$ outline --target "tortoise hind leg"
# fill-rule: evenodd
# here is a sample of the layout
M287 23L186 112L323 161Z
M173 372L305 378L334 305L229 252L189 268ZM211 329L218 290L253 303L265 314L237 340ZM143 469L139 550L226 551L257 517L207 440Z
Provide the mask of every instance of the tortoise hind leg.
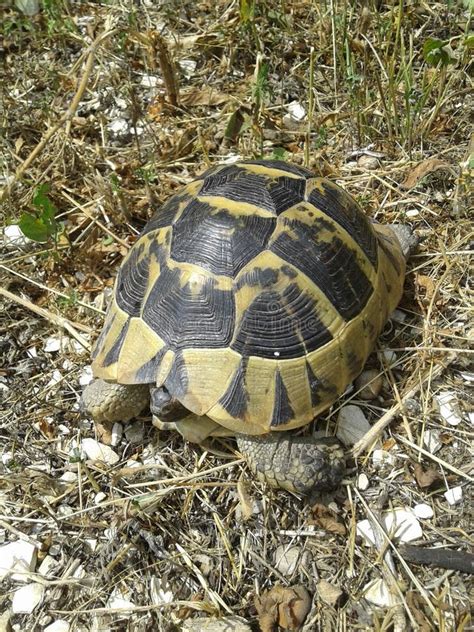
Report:
M307 494L314 490L322 490L334 488L340 483L345 470L344 453L338 441L332 438L322 439L315 439L311 437L295 437L288 433L274 433L266 435L253 436L247 435L237 435L237 442L240 451L247 459L252 470L257 477L274 487L279 487L292 492Z
M96 379L86 387L82 395L80 404L83 411L88 414L97 422L112 422L121 421L125 422L141 413L149 402L150 396L149 384L141 384L125 385L114 383L109 383L100 379Z

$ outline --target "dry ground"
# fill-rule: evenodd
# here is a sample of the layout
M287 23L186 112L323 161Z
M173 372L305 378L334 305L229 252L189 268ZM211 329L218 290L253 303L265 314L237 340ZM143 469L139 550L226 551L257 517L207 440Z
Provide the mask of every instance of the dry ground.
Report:
M472 49L468 3L303 1L273 2L75 2L42 0L39 13L29 17L13 7L5 10L2 115L3 223L22 226L37 242L14 241L10 227L4 240L1 265L0 547L15 540L33 542L39 557L23 580L43 587L40 602L31 614L11 613L12 598L22 583L7 575L1 584L0 613L17 630L40 631L56 620L68 621L71 630L179 630L195 616L238 614L259 630L255 596L276 585L304 585L313 599L304 630L468 630L470 575L457 570L408 562L400 538L379 534L376 546L366 546L355 528L365 518L376 524L386 510L426 504L431 517L419 520L418 546L466 552L473 545L469 497L473 374L469 367L472 314L469 261L473 231L468 215L474 151L470 138ZM91 346L102 324L104 308L119 263L158 204L208 166L237 156L286 158L339 181L377 220L411 222L422 241L410 263L404 299L368 362L384 376L380 396L363 402L354 389L344 401L359 405L372 425L390 410L390 425L378 433L378 463L369 445L350 463L344 484L337 492L307 501L254 482L231 442L214 444L213 453L153 429L146 417L113 434L81 418L77 408ZM119 460L113 465L85 457L80 442L93 438L111 446ZM334 433L340 403L318 422ZM278 558L288 548L299 558L294 568L284 568ZM386 594L374 599L365 589L374 580L381 581ZM440 410L437 395L452 393L452 403ZM445 492L462 494L455 504L449 504ZM341 593L331 598L326 581ZM45 557L51 570L38 572Z

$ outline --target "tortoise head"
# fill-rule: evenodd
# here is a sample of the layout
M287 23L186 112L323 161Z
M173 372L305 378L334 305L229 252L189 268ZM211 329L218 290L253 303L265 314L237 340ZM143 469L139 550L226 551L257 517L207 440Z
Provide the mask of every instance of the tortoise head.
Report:
M157 417L161 421L165 423L170 422L177 421L183 418L189 414L189 411L175 398L171 394L164 386L160 387L152 387L150 390L150 409L153 415Z

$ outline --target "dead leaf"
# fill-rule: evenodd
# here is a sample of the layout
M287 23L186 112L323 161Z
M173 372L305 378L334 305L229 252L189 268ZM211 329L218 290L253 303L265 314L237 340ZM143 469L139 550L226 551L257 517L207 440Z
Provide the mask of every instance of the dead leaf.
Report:
M278 624L284 630L296 631L300 629L306 618L311 606L311 599L310 595L304 586L298 585L291 587L285 587L278 585L265 592L259 597L255 597L255 605L259 618L259 624L262 632L273 632Z
M314 524L321 527L329 532L344 535L346 534L346 527L340 522L338 520L335 514L325 505L317 503L311 507L312 515L312 519L308 520L309 524Z
M406 598L407 604L412 614L419 626L419 632L430 632L432 629L430 622L426 617L422 609L423 607L423 601L417 593L413 591L408 591L406 594Z
M237 491L240 503L241 514L244 521L249 519L253 514L253 500L244 481L239 480L237 484Z
M232 99L231 95L221 92L210 86L205 86L207 87L199 88L193 87L187 90L180 91L180 103L189 107L201 105L212 106L220 105L227 102Z
M427 175L441 169L444 169L453 172L451 165L437 158L429 158L417 164L417 166L410 170L409 174L405 180L400 186L405 189L410 189L417 185L420 180Z
M425 291L425 296L428 301L432 298L436 290L435 282L429 277L425 275L421 274L416 274L415 279L416 284L419 288L423 288Z
M429 467L425 470L419 462L414 465L414 473L416 481L419 487L423 489L429 488L431 486L436 482L442 480L437 470L431 467Z
M317 589L319 596L323 602L331 606L336 606L340 600L344 592L337 586L325 580L320 580L317 585Z

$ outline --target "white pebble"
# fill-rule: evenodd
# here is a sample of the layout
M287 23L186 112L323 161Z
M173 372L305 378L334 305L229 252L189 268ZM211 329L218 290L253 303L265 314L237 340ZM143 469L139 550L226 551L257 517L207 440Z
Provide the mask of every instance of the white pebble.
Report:
M426 449L432 454L436 453L443 445L439 439L440 435L438 431L432 430L426 430L423 435L423 442Z
M420 524L416 516L412 512L402 508L398 508L385 512L382 516L382 523L388 535L401 543L407 543L421 538L423 532ZM356 531L358 535L362 537L367 545L375 545L376 539L373 528L369 520L361 520L356 525Z
M6 247L11 249L20 248L34 242L28 238L24 235L19 226L20 225L12 224L4 227L3 232L3 240Z
M286 109L293 119L300 121L304 119L306 115L305 109L298 101L293 101L288 104Z
M127 120L123 118L116 118L107 125L107 129L114 135L121 135L126 134L129 130L129 124Z
M56 369L53 372L51 377L49 381L46 386L47 388L53 386L58 383L62 380L62 375L60 371Z
M119 422L115 422L113 425L111 433L111 444L112 446L116 446L119 444L123 434L123 426Z
M349 446L353 445L363 437L370 429L370 425L363 412L358 406L352 405L345 405L339 411L336 436L345 446Z
M401 602L401 598L397 595L391 592L390 591L386 583L381 579L377 579L370 582L363 589L363 597L371 603L381 608L390 608L399 605Z
M372 452L372 462L375 467L379 467L386 464L390 465L394 465L396 460L394 455L386 450L381 449L377 449Z
M70 628L70 624L65 620L59 619L44 628L44 632L69 632Z
M385 349L381 354L387 366L392 366L396 363L397 359L397 355L395 351L389 349Z
M447 501L450 505L454 505L461 501L462 499L462 490L461 486L457 486L450 489L444 493L444 495Z
M362 491L364 491L368 489L369 485L370 485L369 480L365 473L360 473L357 479L357 488Z
M398 309L396 309L392 312L391 317L391 319L399 323L404 323L407 317L406 313Z
M91 438L86 438L82 439L81 446L87 457L89 459L93 461L100 461L112 465L116 464L121 459L110 447Z
M14 614L24 613L29 615L41 602L44 595L44 587L38 583L30 583L16 590L14 593L12 601L12 610Z
M445 422L453 426L461 424L462 418L457 410L457 406L458 400L453 391L445 391L435 396L438 407L439 413Z
M0 547L0 582L8 575L15 581L29 581L24 573L33 571L36 564L37 556L37 549L32 543L20 540L9 543Z
M29 358L36 358L37 356L37 350L35 346L32 346L26 350L26 353Z
M103 492L99 492L95 495L94 502L97 506L98 505L103 502L106 498L107 497L105 493Z
M167 581L161 577L153 576L150 580L150 593L151 603L154 604L171 603L174 601L175 597Z
M80 374L78 381L81 386L87 386L93 379L93 374L91 366L84 366Z
M417 217L420 214L418 210L416 209L411 209L405 212L405 216L409 218Z
M107 602L107 607L113 609L120 609L135 608L135 603L128 599L128 594L122 594L120 589L116 588L111 594Z
M42 561L38 569L38 573L44 576L49 576L47 575L53 574L54 569L57 569L58 565L58 561L54 559L51 555L46 555Z
M43 351L47 353L51 353L59 351L62 349L64 350L66 345L68 341L66 337L61 338L56 336L51 336L46 339L43 349Z
M423 503L419 503L421 504L418 504L413 507L413 511L416 516L421 519L428 519L433 517L434 513L430 505Z

